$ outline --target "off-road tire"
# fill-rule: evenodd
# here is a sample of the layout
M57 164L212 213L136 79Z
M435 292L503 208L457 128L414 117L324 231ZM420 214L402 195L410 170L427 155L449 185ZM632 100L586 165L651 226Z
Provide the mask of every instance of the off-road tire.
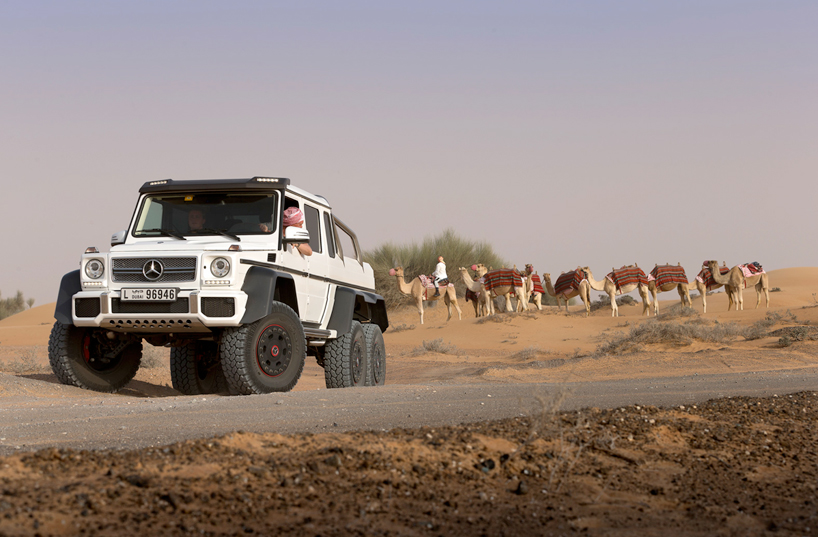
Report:
M289 391L295 386L303 371L306 355L306 340L302 324L296 313L288 305L278 302L272 302L270 315L248 325L228 328L223 332L219 348L221 365L231 392L244 395Z
M324 365L325 379L327 388L342 388L364 386L369 375L369 369L367 357L366 340L362 326L358 321L353 321L350 331L342 336L327 343L325 347Z
M229 388L218 355L219 347L215 342L198 340L189 342L183 346L170 348L170 371L173 388L186 395L196 395L228 392Z
M365 386L381 386L385 384L386 374L386 360L385 345L381 329L377 324L371 323L362 325L365 336L367 355L367 360L369 372L366 377Z
M105 331L98 328L87 328L64 324L56 320L49 338L49 361L53 372L61 383L95 391L109 393L116 392L127 384L136 374L141 362L142 348L141 340L128 343L113 359L104 360L102 351L106 344Z

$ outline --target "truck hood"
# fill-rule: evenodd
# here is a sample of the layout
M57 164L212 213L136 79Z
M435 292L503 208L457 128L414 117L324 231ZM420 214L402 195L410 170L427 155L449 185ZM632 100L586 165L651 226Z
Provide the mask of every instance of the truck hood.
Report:
M144 253L152 255L164 252L226 251L231 245L238 244L243 251L266 250L271 250L271 240L255 241L244 238L239 242L225 237L209 238L202 240L178 240L170 238L153 241L143 241L127 244L122 244L111 247L110 254L127 254Z

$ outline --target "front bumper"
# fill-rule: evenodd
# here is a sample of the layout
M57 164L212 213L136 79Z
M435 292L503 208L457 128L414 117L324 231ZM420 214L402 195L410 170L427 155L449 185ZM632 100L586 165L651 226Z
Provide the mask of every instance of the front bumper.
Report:
M72 318L75 326L98 327L121 332L158 333L208 333L214 328L239 326L246 307L248 297L243 291L198 290L180 290L175 302L123 302L119 291L84 291L74 294L72 298Z

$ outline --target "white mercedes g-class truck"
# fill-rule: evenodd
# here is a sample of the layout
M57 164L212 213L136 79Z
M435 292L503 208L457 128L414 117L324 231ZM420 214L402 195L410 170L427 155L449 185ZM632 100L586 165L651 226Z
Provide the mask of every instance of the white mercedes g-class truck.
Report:
M327 199L292 186L287 178L255 177L247 179L175 181L171 179L147 182L143 186L128 229L113 235L109 254L90 246L81 258L80 268L62 277L49 344L50 367L62 383L103 392L116 392L134 377L140 365L144 341L152 345L170 347L170 365L173 388L190 395L214 393L257 394L291 390L300 378L308 352L324 369L327 388L383 385L386 371L383 331L389 326L384 300L376 293L372 267L363 261L356 234L333 214ZM303 224L285 226L284 212L297 206L296 216L303 215Z

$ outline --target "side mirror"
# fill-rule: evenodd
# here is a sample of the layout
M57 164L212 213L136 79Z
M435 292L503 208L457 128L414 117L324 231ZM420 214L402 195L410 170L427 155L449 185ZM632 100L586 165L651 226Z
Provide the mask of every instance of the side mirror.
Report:
M283 244L304 243L309 243L310 239L310 235L308 230L294 226L291 226L287 228L286 227L283 240Z
M112 235L111 240L111 246L115 246L120 244L124 244L127 231L121 231Z

